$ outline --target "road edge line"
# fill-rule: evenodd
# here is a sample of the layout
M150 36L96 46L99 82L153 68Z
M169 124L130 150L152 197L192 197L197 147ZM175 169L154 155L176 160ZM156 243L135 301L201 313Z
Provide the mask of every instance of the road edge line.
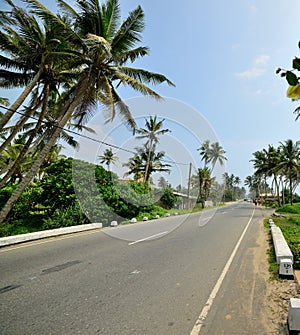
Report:
M238 241L225 266L218 280L210 294L210 295L197 320L191 332L190 331L190 335L199 335L202 327L207 316L211 308L215 298L222 284L225 277L234 258L248 228L253 218L255 210L255 208L254 208L251 216Z

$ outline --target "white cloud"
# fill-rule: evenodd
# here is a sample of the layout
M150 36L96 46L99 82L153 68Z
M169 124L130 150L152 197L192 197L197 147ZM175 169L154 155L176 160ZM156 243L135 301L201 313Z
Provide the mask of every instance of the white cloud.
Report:
M254 63L257 66L263 66L267 65L270 59L270 56L265 54L261 54L263 55L259 55L255 58Z
M258 8L254 5L250 5L249 9L250 7L250 11L253 15L254 14L258 11Z
M270 59L270 56L265 54L260 54L262 55L259 55L254 59L252 68L249 69L242 72L235 73L235 76L246 79L251 79L255 78L260 77L266 72L266 69Z

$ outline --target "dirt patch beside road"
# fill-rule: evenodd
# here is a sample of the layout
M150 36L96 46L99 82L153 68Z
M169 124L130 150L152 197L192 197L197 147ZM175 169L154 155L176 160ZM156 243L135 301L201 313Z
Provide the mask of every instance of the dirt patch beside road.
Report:
M260 247L256 249L253 260L255 269L261 273L265 280L266 284L266 289L263 310L263 322L266 335L288 335L287 325L286 320L287 322L289 299L293 297L300 298L300 293L299 286L296 280L278 279L272 279L268 270L269 266L268 262L269 238L268 233L262 222L260 226L260 233L257 242Z

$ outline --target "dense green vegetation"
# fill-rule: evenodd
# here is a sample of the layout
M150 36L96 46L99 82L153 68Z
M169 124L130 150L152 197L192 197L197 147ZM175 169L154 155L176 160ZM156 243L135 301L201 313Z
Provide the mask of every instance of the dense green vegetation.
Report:
M148 183L131 181L120 182L117 175L105 169L101 166L69 158L64 158L55 161L45 170L42 178L31 183L22 194L10 213L5 222L0 228L0 236L31 232L44 229L49 229L88 223L93 222L102 222L104 226L109 225L112 220L116 220L120 223L127 221L134 217L141 221L145 216L153 220L157 215L164 216L177 202L172 190L168 187L163 190L151 189ZM1 207L17 186L13 184L0 189L0 205Z

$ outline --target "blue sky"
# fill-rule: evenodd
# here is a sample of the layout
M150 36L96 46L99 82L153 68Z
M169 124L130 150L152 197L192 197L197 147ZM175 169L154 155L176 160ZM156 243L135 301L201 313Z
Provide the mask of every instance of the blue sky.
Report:
M178 1L140 1L120 2L125 11L141 3L146 15L146 28L143 41L151 47L151 54L144 63L148 68L165 74L176 83L176 88L160 87L159 92L163 95L176 98L193 106L206 117L214 129L228 157L226 169L229 173L233 173L243 179L254 172L250 161L253 152L288 139L298 140L300 132L300 121L296 122L293 112L297 105L285 97L287 85L284 79L275 74L277 67L290 68L292 58L298 54L299 26L299 1L206 1L189 0L184 2Z
M299 1L242 1L210 1L188 0L184 2L176 0L133 0L129 1L119 0L123 17L140 4L145 12L146 27L143 36L143 44L150 47L150 55L136 63L135 66L164 74L176 84L176 89L163 84L155 88L163 96L189 106L193 112L180 115L180 109L169 110L163 115L167 120L166 126L169 126L168 119L179 120L186 128L185 120L194 118L196 110L203 117L216 135L218 140L226 151L227 160L225 169L244 180L246 176L254 174L250 161L253 151L264 149L270 144L276 145L289 138L298 141L300 132L300 121L296 121L293 112L297 105L286 98L287 83L275 73L277 67L290 68L292 58L299 54L298 43L299 37L299 15L300 5ZM193 154L193 164L201 166L196 151L197 144L190 144L187 136L180 136L176 128L172 136ZM138 95L133 91L121 89L120 93L124 99L132 99ZM199 128L197 136L202 140L203 129L203 123ZM117 144L117 138L108 138ZM161 150L166 150L161 142ZM192 125L197 128L197 124Z

